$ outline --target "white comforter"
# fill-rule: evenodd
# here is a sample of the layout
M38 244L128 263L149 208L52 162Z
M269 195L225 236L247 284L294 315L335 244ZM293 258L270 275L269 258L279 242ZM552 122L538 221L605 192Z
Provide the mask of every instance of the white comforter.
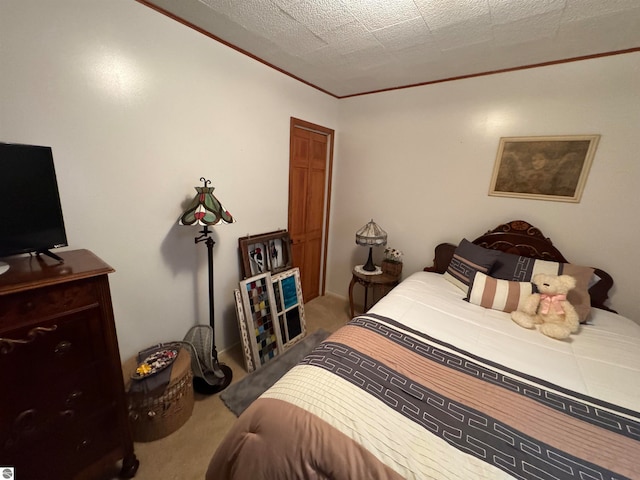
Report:
M368 312L339 329L261 396L240 417L211 460L206 479L266 480L300 478L317 479L450 479L563 478L640 478L639 416L640 396L640 327L628 319L603 311L593 311L591 323L569 339L560 342L514 324L507 313L490 310L463 301L464 294L439 274L421 272L411 275Z
M563 341L548 338L535 330L527 330L515 324L507 313L483 308L464 301L465 293L437 273L419 272L411 275L372 308L369 312L392 318L410 327L494 362L584 394L634 410L640 409L640 326L628 318L599 309L592 309L588 324L582 325L578 333Z

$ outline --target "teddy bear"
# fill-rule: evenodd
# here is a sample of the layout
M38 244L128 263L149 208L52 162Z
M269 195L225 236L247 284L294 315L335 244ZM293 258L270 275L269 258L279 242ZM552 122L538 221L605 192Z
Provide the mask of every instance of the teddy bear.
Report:
M567 275L552 275L539 273L533 276L532 281L536 286L539 293L534 293L525 299L519 309L511 313L512 320L522 327L531 329L537 325L540 332L549 337L557 339L565 339L571 334L577 332L579 327L579 317L574 307L566 298L567 293L577 285L574 277Z

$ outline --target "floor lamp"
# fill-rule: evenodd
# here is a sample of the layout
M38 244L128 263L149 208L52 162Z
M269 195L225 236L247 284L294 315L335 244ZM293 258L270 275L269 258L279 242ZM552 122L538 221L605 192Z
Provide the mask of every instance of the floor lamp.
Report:
M195 187L197 194L181 216L178 223L182 225L195 225L203 227L199 236L195 238L195 244L204 242L207 247L208 263L209 309L209 326L197 326L191 329L185 338L194 346L198 365L194 365L194 389L200 393L207 394L212 394L223 390L230 384L233 376L231 368L224 364L219 363L215 341L214 309L213 247L215 242L210 235L209 227L216 225L234 223L235 219L221 204L213 194L214 188L207 186L212 182L201 176L200 180L204 183L204 187Z

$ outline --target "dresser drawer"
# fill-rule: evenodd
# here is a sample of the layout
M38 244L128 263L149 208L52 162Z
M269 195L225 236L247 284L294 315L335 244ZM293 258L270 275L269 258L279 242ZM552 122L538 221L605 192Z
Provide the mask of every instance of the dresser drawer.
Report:
M30 441L2 451L2 460L8 465L15 466L16 478L23 480L68 480L74 477L74 473L82 470L97 460L106 452L114 449L121 442L117 411L114 407L94 415L75 419L58 418L56 422L51 424L46 436L32 437ZM38 461L34 461L34 455L37 455Z
M59 424L68 426L113 408L116 405L110 390L110 364L103 362L88 365L82 370L58 379L53 378L43 382L24 382L23 397L6 396L0 400L2 411L0 418L0 459L3 451L26 446L40 438L50 437L53 430L57 429Z
M35 290L30 290L7 296L0 296L0 336L6 330L28 325L66 313L93 305L98 304L98 296L94 282L73 282L43 288Z
M49 384L107 357L107 345L98 307L59 317L35 326L23 327L0 334L0 385Z

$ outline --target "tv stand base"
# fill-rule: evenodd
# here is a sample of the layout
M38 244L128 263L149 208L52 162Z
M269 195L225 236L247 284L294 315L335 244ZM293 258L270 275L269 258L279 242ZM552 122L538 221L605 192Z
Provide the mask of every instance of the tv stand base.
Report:
M64 259L48 250L43 250L35 252L39 255L42 254L47 256L58 261L60 263L64 263Z

